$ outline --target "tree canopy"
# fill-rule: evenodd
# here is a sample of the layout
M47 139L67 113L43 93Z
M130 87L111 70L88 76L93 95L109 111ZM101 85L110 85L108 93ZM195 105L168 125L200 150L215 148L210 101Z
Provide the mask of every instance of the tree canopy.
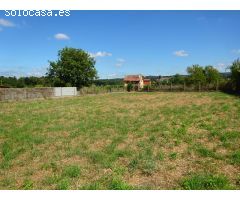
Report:
M219 81L221 76L220 75L219 71L212 66L211 65L207 65L209 66L206 66L204 70L205 70L206 80L208 84L215 84Z
M240 60L238 59L234 61L230 67L231 73L231 79L233 83L233 86L235 90L240 91Z
M187 70L188 74L189 72L191 82L193 82L195 84L199 83L202 84L206 83L206 78L203 67L202 67L198 65L193 65L192 67L188 67Z
M184 82L185 77L180 75L181 74L175 74L171 79L170 77L170 82L174 84L183 84Z
M89 86L97 77L97 72L95 68L95 59L88 54L88 53L81 49L71 48L65 47L67 48L64 48L58 52L58 60L56 61L50 61L50 65L48 69L47 75L53 82L55 87L56 86L74 86L80 88L84 86Z

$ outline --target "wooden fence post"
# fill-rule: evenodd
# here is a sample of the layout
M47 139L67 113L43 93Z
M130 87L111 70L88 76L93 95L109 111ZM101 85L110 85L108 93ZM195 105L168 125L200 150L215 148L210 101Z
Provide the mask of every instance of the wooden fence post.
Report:
M185 91L185 86L186 88L185 82L184 80L183 90Z
M172 91L172 82L170 85L170 91Z

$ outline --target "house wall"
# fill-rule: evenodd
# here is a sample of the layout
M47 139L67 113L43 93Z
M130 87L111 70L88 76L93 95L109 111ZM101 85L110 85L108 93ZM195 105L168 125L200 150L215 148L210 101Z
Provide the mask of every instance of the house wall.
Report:
M140 74L139 76L140 80L139 84L139 88L142 89L144 87L144 83L143 78Z

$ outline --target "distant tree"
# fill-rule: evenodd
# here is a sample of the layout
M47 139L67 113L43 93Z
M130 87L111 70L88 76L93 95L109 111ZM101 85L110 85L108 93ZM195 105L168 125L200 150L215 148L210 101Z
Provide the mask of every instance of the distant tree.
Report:
M233 84L233 89L238 90L236 91L240 91L240 60L238 59L234 61L230 67L231 73L231 80Z
M208 65L210 66L206 66L204 70L205 72L206 80L208 84L212 84L217 85L221 77L219 71L212 66Z
M97 78L97 72L95 68L95 62L94 58L89 55L88 53L81 49L69 48L65 47L67 48L64 48L58 52L58 60L56 61L50 61L50 66L48 69L47 75L54 83L54 85L60 86L64 86L68 85L75 86L80 88L84 86L89 86L93 81L93 80Z
M194 65L192 66L187 68L187 71L190 76L189 75L189 80L196 85L202 85L206 83L206 78L204 68L198 65Z
M168 85L169 84L169 80L162 80L161 82L160 80L160 84L164 85Z
M93 81L94 84L98 86L114 85L123 85L123 79L121 78L116 78L114 79L98 79Z
M175 74L170 80L171 83L176 84L183 84L184 82L184 80L185 78L179 74Z
M24 77L20 77L17 82L16 88L17 86L17 88L21 88L25 87Z

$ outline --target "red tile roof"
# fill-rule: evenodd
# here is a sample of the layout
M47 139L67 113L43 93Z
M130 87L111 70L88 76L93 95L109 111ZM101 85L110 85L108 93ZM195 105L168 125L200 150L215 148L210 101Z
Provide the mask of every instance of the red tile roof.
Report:
M125 77L124 80L125 81L140 81L139 75L129 75Z

